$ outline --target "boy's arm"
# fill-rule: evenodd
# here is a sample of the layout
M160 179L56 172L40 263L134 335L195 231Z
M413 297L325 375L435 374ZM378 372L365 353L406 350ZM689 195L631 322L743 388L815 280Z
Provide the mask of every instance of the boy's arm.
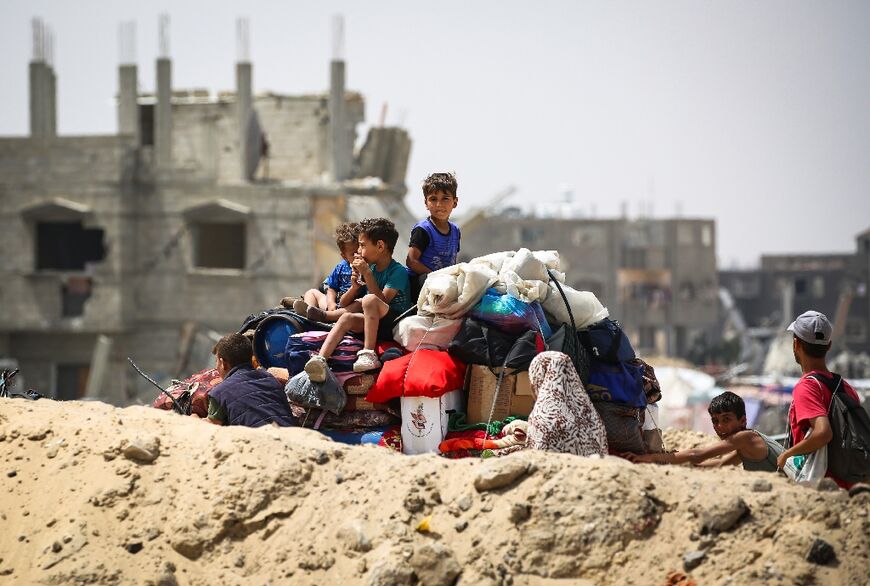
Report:
M216 400L209 398L208 403L208 412L206 421L216 425L225 425L226 419L226 415L224 411Z
M353 278L351 286L345 293L341 295L340 299L340 303L341 307L345 308L357 298L359 291L361 287L355 279Z
M800 442L788 449L783 451L777 458L777 468L783 468L787 459L792 456L809 454L828 444L833 437L833 434L828 417L824 415L810 419L811 433Z
M712 468L717 468L729 465L738 465L742 464L742 461L737 450L724 456L707 460L696 465L697 467Z
M411 245L408 250L406 261L407 267L411 269L415 273L419 275L430 273L432 270L422 263L419 260L422 254L421 250Z
M695 448L674 453L648 454L634 456L632 460L636 462L647 463L656 463L677 464L690 463L694 465L714 457L724 455L730 452L736 452L736 447L727 439L710 446Z

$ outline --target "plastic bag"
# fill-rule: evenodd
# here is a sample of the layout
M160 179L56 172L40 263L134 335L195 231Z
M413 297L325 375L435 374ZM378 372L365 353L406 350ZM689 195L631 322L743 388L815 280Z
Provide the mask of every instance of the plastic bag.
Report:
M827 470L827 444L810 454L794 456L787 458L786 463L783 470L788 477L798 483L808 483L825 477ZM806 437L811 436L812 430L807 433Z
M478 304L473 307L469 313L470 316L498 329L510 333L521 333L530 329L540 331L545 339L552 335L552 331L544 316L543 310L538 302L527 303L508 295L500 295L493 289L488 289Z
M337 415L344 409L347 401L347 395L331 370L327 369L327 379L322 383L312 382L304 371L292 377L284 388L289 402L305 407L327 410Z

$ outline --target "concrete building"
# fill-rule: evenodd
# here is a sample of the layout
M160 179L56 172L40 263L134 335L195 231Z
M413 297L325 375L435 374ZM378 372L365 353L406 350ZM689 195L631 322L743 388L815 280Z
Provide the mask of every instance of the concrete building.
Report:
M714 221L703 219L587 219L523 216L507 209L501 214L476 216L462 226L462 258L467 259L494 251L521 248L559 250L568 285L577 289L592 291L622 324L638 352L645 354L665 354L682 357L688 355L693 344L712 341L718 325L717 277Z
M847 350L854 353L866 352L870 355L870 302L867 289L870 282L870 228L855 237L856 249L854 253L822 254L762 255L759 269L720 271L720 282L731 294L746 324L757 338L764 340L773 336L796 315L811 309L821 311L835 322L834 351Z
M357 128L364 118L363 95L345 89L343 76L332 75L333 86L319 95L283 95L253 92L253 66L244 59L236 65L237 89L215 95L205 90L174 90L167 42L161 42L155 94L140 94L135 60L128 59L119 66L118 134L102 136L56 136L54 101L44 62L36 55L30 69L31 137L0 138L0 356L17 360L27 386L61 398L76 398L88 394L121 404L152 396L154 391L125 364L127 355L158 377L176 376L204 366L189 357L198 332L234 332L249 313L275 306L284 295L298 294L319 283L339 259L331 232L339 222L377 216L393 218L405 238L414 220L402 201L411 140L402 128L374 128L356 153ZM344 72L344 62L332 62L329 70ZM90 366L103 356L98 373Z

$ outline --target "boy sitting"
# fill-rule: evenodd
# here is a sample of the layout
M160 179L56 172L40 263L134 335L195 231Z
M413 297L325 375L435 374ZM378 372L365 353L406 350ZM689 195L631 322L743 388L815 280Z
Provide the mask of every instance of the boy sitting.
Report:
M352 222L348 222L340 225L336 228L334 236L342 261L337 264L325 282L326 288L325 293L317 289L311 289L306 292L301 300L297 299L292 305L294 311L315 321L324 322L335 321L340 314L326 314L341 308L348 308L358 296L365 294L365 289L358 288L355 294L347 295L353 281L358 280L358 275L351 265L358 247L359 224ZM355 306L350 311L359 311L361 307Z
M392 258L393 249L398 239L398 233L392 221L382 218L364 220L360 223L359 248L352 265L362 278L368 291L361 301L361 313L348 311L338 316L337 322L326 338L318 355L313 356L305 365L305 371L313 382L323 382L326 378L327 360L343 337L349 331L364 333L364 349L358 352L358 357L353 367L354 372L364 372L380 368L381 364L375 352L377 340L391 340L393 323L397 317L411 307L408 275L406 268ZM355 278L347 294L355 294L362 287Z
M208 422L219 425L242 425L252 427L257 427L271 423L281 426L290 426L295 425L283 386L277 379L266 371L253 368L252 363L253 350L250 340L241 334L229 334L218 341L213 350L216 357L216 369L224 380L209 391Z
M416 299L428 273L457 263L461 234L457 225L449 221L450 215L458 204L457 190L458 184L455 176L451 173L433 173L427 177L422 186L425 205L430 215L412 228L409 245L409 249L406 261L411 282L412 299Z
M637 463L657 463L680 464L687 462L704 467L716 467L742 463L744 470L776 472L778 455L783 451L783 447L774 440L755 430L746 429L745 404L741 397L731 392L726 391L713 399L708 408L714 430L722 441L710 446L691 449L673 453L646 454L642 455L626 454L626 458Z

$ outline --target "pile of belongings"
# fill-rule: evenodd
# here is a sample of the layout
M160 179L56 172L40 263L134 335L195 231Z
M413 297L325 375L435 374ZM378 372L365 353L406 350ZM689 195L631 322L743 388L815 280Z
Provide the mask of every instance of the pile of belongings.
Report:
M392 342L379 343L376 352L384 365L378 370L359 374L351 370L358 350L362 349L361 336L346 335L328 361L330 372L325 383L311 383L303 369L306 361L319 350L332 324L317 323L285 308L270 309L248 317L238 331L252 335L257 363L284 383L291 409L300 423L346 443L375 443L409 454L433 452L454 458L504 455L526 448L527 422L537 395L527 373L533 358L551 349L567 354L606 431L606 444L611 453L661 451L660 435L647 413L662 396L653 369L636 355L627 336L593 293L568 287L557 251L531 251L526 248L487 255L430 273L423 285L415 309L395 324Z

